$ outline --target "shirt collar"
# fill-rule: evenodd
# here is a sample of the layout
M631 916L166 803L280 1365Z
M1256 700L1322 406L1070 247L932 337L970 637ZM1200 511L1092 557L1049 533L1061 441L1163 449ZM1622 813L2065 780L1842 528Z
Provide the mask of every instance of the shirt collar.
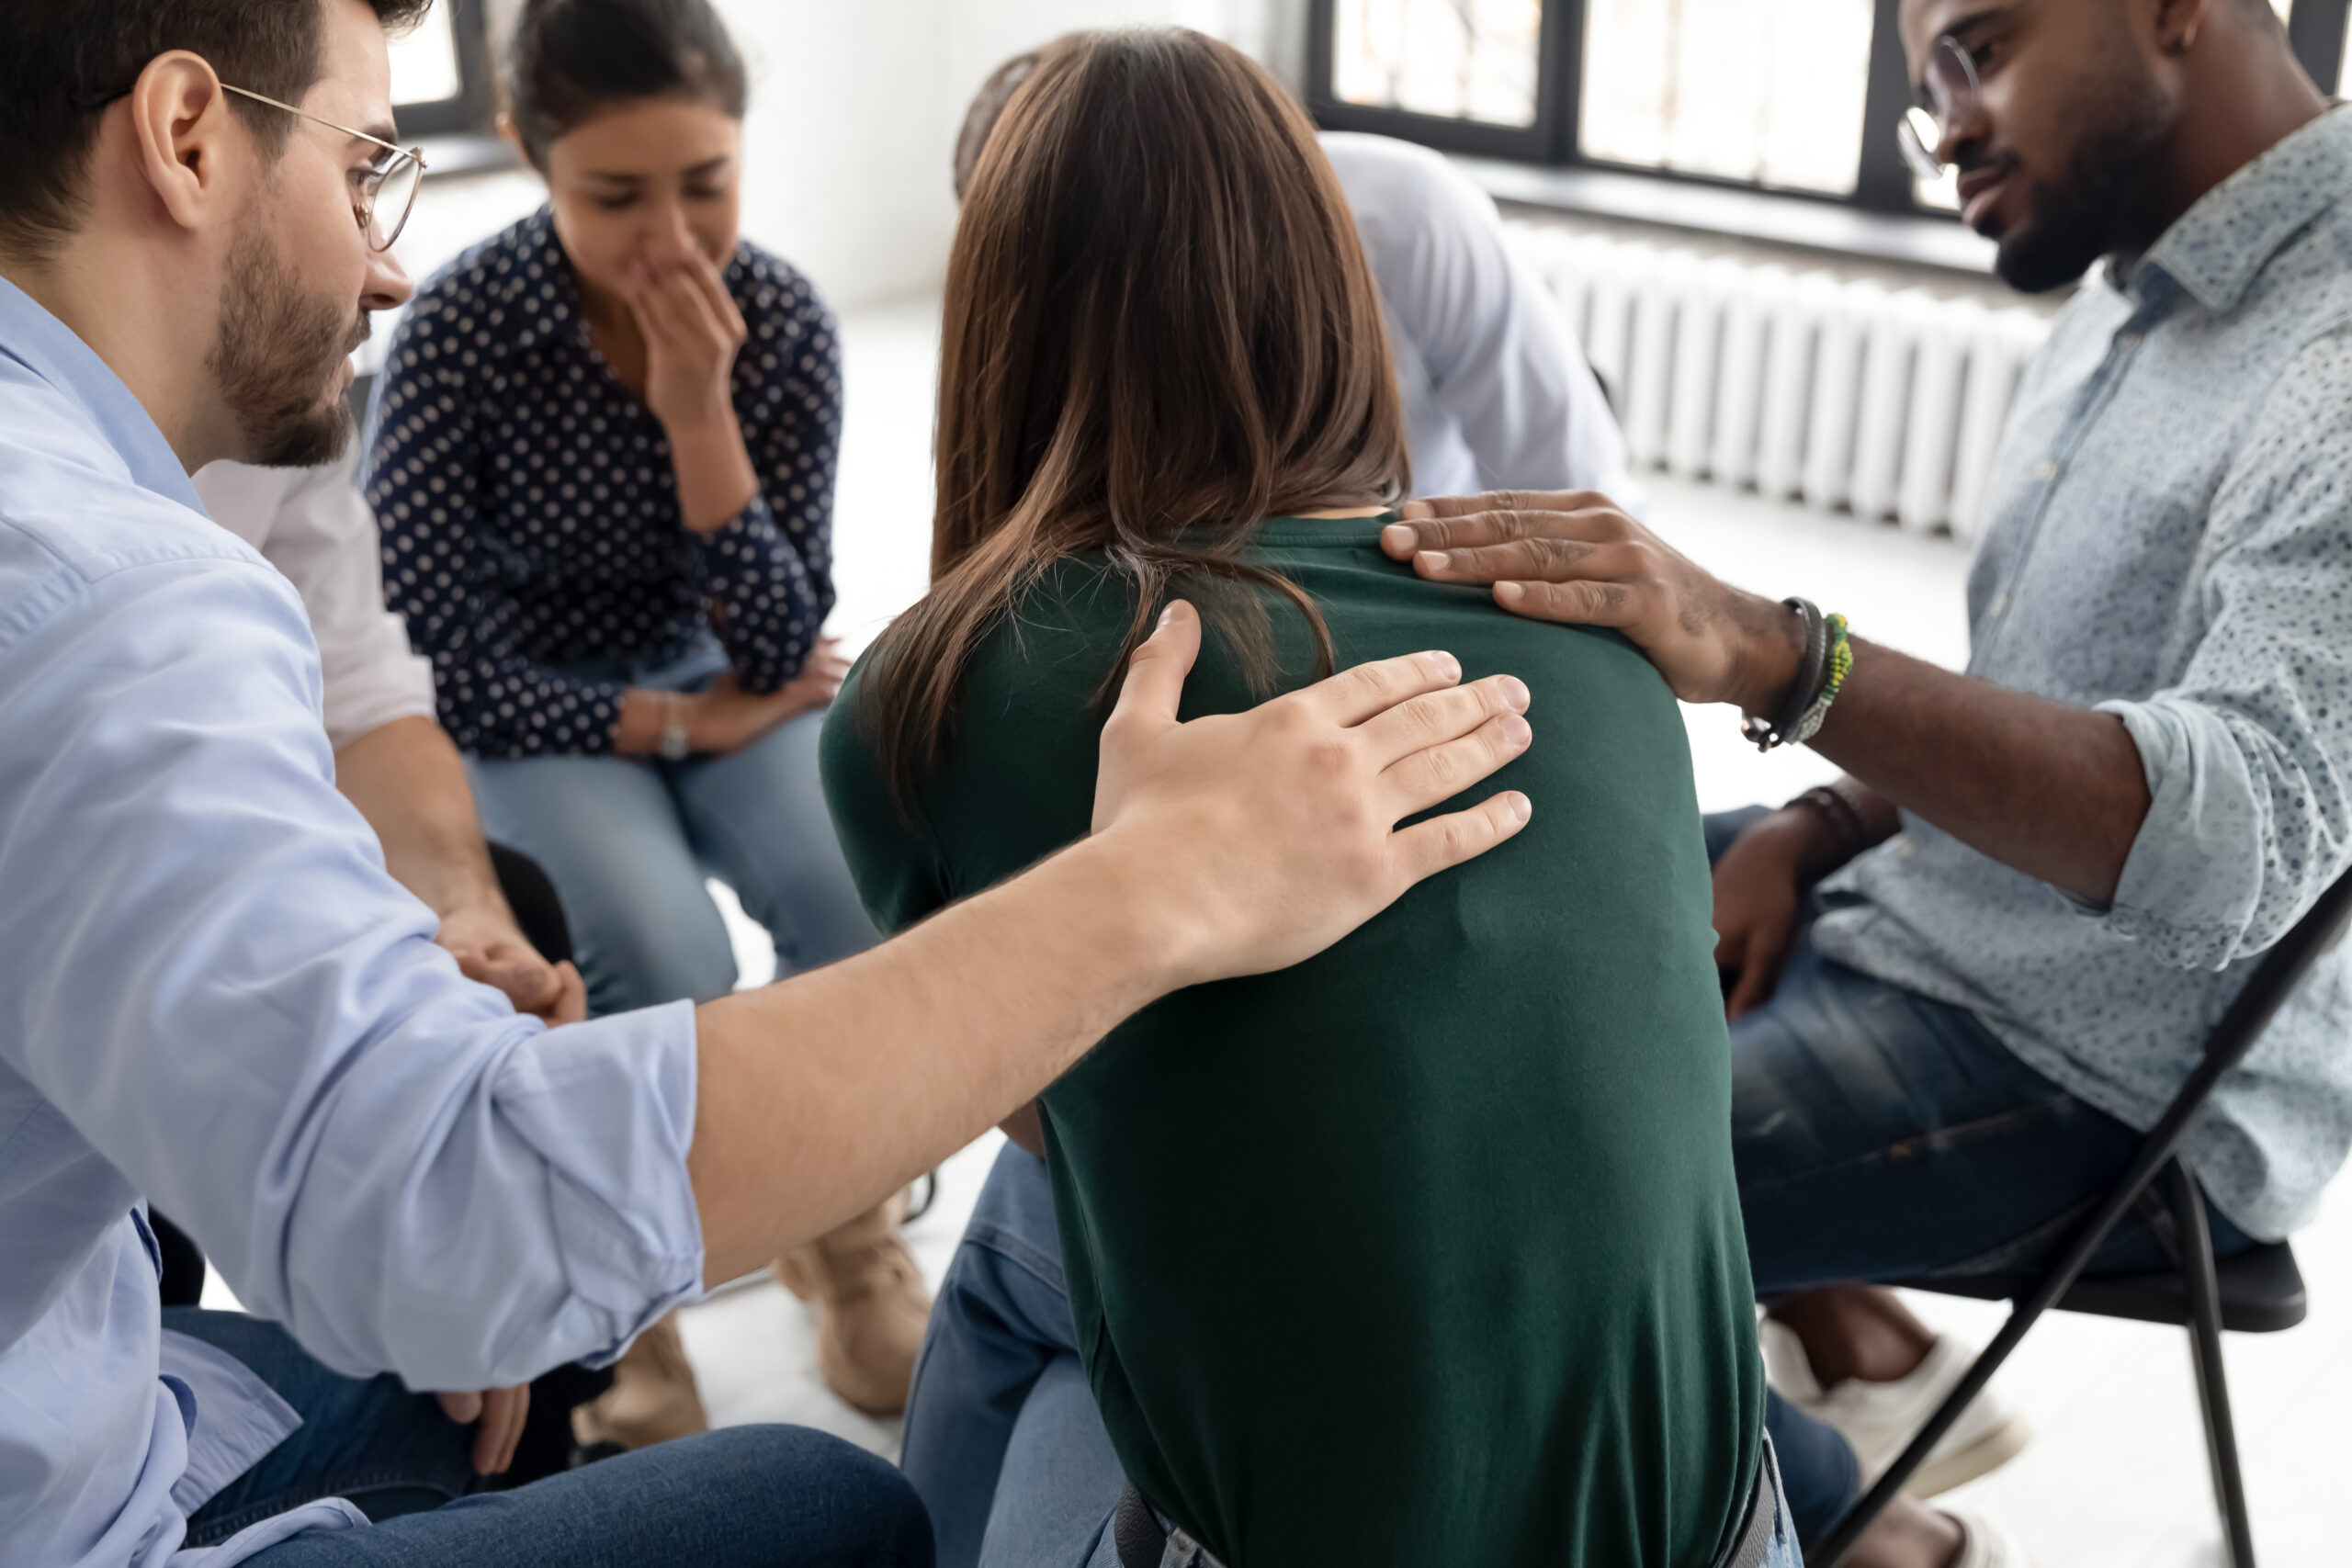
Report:
M2210 310L2225 311L2234 307L2267 264L2312 219L2352 190L2352 108L2336 108L2322 115L2239 169L2197 202L2164 233L2138 265L2126 270L2122 279L2130 292L2146 298L2152 272L2160 273Z
M0 276L0 362L13 362L79 410L90 426L124 462L134 483L202 514L204 510L187 473L150 415L113 370L66 325L7 279Z

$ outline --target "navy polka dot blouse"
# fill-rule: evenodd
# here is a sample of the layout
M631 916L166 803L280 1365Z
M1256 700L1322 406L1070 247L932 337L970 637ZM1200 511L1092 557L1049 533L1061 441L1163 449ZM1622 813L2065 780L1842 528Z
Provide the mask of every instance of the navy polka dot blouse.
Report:
M609 751L624 684L570 674L563 667L613 655L657 662L680 652L706 626L720 638L746 691L770 693L799 671L831 606L831 518L841 425L842 389L837 324L807 280L784 262L743 243L722 275L749 330L733 371L733 402L762 491L734 519L707 536L683 526L665 431L594 351L548 211L544 209L469 252L424 285L398 325L377 394L367 495L381 525L386 599L435 669L440 719L463 751L488 758Z

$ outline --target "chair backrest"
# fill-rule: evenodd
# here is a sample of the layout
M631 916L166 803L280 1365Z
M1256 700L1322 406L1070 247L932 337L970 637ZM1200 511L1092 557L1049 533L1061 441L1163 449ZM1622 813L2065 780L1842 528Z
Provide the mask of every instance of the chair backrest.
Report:
M2329 887L2288 933L2267 953L2208 1039L2200 1077L2210 1072L2214 1078L2244 1060L2281 1007L2319 960L2341 941L2352 920L2352 872L2348 872Z

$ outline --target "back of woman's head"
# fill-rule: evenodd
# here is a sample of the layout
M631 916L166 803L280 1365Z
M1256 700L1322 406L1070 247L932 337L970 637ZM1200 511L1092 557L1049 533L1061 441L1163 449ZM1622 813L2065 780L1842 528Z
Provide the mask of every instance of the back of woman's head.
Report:
M739 120L745 111L748 89L744 65L710 0L525 0L511 43L506 83L508 110L522 147L536 167L546 169L548 147L567 132L613 108L647 99L677 98L708 103Z
M1399 407L1375 290L1343 196L1305 116L1262 70L1232 48L1188 30L1077 34L1048 48L1012 96L974 164L949 265L942 351L933 592L886 633L873 672L874 708L888 773L903 807L943 751L969 656L1012 602L1058 559L1100 550L1137 589L1130 643L1141 637L1170 584L1253 583L1285 594L1306 617L1326 666L1329 637L1312 604L1288 582L1238 559L1258 521L1272 514L1397 500L1408 478ZM1272 679L1271 642L1256 593L1220 593L1204 608L1255 682Z

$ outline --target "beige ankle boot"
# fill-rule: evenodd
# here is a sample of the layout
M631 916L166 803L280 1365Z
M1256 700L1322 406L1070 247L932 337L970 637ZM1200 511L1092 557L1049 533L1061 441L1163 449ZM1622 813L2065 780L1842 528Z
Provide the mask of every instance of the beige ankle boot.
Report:
M573 1411L574 1438L582 1447L610 1441L632 1450L707 1430L708 1420L697 1392L693 1370L684 1354L675 1314L666 1315L640 1336L615 1366L615 1385L597 1399Z
M818 1318L820 1367L828 1386L848 1404L874 1416L893 1416L902 1411L933 1301L917 1267L898 1233L909 1204L904 1192L775 1262L777 1279L798 1298L810 1303Z

